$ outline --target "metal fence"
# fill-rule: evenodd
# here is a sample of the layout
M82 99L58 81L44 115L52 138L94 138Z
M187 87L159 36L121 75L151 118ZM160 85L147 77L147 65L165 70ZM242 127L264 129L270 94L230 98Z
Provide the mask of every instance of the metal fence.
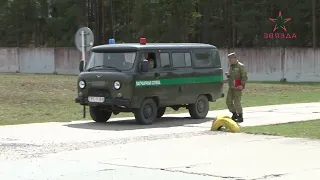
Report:
M307 81L320 82L320 49L304 48L248 48L244 49L235 49L239 60L245 64L248 70L249 80L254 81L278 81L283 78L285 78L291 82L305 82ZM81 53L75 48L0 48L0 72L18 72L22 73L71 74L75 75L79 73L78 68L79 62L81 58ZM232 50L224 49L219 49L223 68L226 72L228 69L227 54Z

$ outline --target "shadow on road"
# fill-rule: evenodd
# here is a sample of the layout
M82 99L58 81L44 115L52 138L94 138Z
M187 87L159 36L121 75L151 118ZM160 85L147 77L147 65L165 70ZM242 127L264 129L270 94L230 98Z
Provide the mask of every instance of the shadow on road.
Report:
M158 119L151 125L140 125L136 123L135 119L131 119L112 121L104 123L89 122L81 123L71 123L63 126L66 126L72 128L86 129L97 130L101 130L120 131L129 130L146 129L159 128L174 127L187 125L191 126L214 120L212 119L214 118L196 119L192 119L189 117L164 117L160 119Z

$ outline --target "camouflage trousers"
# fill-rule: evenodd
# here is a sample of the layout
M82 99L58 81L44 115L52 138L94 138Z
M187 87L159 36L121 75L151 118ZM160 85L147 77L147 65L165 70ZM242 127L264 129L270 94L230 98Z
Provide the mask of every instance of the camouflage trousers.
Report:
M229 89L227 93L226 102L228 108L230 112L239 113L241 114L243 111L241 103L242 90L238 89Z

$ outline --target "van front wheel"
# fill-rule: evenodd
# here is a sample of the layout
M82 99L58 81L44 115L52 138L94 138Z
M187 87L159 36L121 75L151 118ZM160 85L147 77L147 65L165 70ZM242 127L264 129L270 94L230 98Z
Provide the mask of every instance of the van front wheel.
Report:
M190 104L188 108L190 116L194 119L202 119L206 117L208 113L209 109L209 102L207 97L203 95L201 95L195 100L197 101L193 104Z
M102 107L96 106L97 107L90 106L90 115L92 119L96 122L107 122L110 118L112 114L113 113L102 109L100 108Z
M135 110L134 113L135 118L137 123L141 125L148 125L152 124L155 120L157 116L157 109L158 109L156 104L154 100L152 99L145 99L141 105L141 107Z

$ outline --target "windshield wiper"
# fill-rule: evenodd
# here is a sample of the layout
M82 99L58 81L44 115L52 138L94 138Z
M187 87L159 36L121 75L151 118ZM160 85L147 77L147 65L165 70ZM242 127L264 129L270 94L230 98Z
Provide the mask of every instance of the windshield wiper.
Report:
M120 72L121 72L121 70L117 68L112 66L100 65L99 66L95 66L91 68L88 69L88 71L90 71L96 68L111 68L116 70Z

